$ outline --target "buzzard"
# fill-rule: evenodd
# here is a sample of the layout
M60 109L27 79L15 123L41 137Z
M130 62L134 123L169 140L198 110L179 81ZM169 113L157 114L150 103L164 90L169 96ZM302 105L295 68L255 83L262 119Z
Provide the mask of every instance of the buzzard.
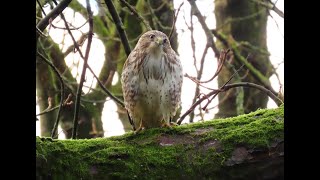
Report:
M166 127L170 127L170 120L175 114L181 103L181 90L183 79L183 75L182 68L179 57L171 47L168 37L163 33L157 30L153 30L145 33L141 36L137 44L128 57L123 67L121 79L124 101L128 114L130 120L136 133L145 128Z

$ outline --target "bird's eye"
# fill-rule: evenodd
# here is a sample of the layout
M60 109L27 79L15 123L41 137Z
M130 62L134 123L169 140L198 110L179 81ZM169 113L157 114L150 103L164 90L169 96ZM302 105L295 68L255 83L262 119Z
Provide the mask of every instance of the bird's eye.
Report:
M168 40L165 38L163 41L163 43L167 43Z
M151 34L150 37L150 39L154 39L155 35L153 34Z

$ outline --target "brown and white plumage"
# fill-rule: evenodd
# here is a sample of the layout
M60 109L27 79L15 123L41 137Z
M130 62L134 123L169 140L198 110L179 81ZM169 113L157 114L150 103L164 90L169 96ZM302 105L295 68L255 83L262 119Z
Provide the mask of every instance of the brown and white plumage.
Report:
M131 52L124 65L121 78L125 107L133 121L134 127L139 131L143 128L151 128L156 127L169 126L169 119L174 116L181 103L181 90L183 77L182 68L178 55L175 52L171 47L168 37L160 31L153 30L145 33L141 36L136 46Z

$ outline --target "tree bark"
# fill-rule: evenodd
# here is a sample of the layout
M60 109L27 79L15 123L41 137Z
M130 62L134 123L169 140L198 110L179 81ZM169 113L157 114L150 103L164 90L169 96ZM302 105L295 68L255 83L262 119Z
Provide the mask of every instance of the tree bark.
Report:
M215 1L215 13L217 30L227 36L229 40L233 41L249 43L261 50L267 52L266 33L268 9L252 1L242 0L222 0L218 1ZM259 108L264 108L267 106L268 96L264 93L258 90L250 88L238 88L226 93L222 93L218 94L219 102L218 106L219 110L215 117L230 117L249 112L254 111ZM248 58L247 60L268 79L272 74L272 66L267 55L240 45L241 46L236 47L238 51L240 51L241 55ZM225 66L218 77L218 84L220 88L242 64L233 59L231 65ZM250 72L248 73L246 67L230 82L250 82L260 84L259 81L254 78ZM225 47L218 41L218 47L226 49L232 47Z
M198 178L211 179L283 179L284 175L284 105L276 109L263 109L249 114L227 119L220 119L178 126L170 129L166 128L158 128L146 130L138 134L128 133L122 136L107 138L100 138L88 140L53 140L49 138L36 138L36 174L38 179L175 179L194 179Z

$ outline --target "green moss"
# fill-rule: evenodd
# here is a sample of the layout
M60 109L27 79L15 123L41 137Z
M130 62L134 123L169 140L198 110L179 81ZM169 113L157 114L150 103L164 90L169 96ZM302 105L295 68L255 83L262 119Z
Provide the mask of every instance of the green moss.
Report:
M263 109L246 115L242 115L232 118L213 120L174 127L170 129L166 128L158 128L146 130L136 135L130 133L120 136L105 138L74 140L52 140L49 138L41 138L37 137L36 141L37 147L36 153L37 159L37 176L50 177L54 179L80 179L163 179L176 177L187 178L205 177L203 178L221 177L220 170L224 169L226 160L230 158L233 150L240 145L249 148L268 148L272 142L278 139L283 139L283 111L284 105L279 108L275 109Z

